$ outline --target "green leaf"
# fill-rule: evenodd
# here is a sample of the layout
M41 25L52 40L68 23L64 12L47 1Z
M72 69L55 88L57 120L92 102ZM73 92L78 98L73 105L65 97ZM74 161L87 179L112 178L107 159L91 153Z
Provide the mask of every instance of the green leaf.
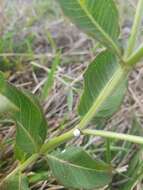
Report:
M121 104L125 94L126 90L126 80L124 76L124 72L114 54L113 54L108 51L103 51L105 52L100 53L96 58L89 66L87 70L84 75L84 91L82 96L80 102L78 109L81 116L83 116L94 106L96 110L96 118L109 118L115 112L116 112ZM117 89L112 89L114 84L115 79L120 81L120 82L116 88ZM110 89L112 91L109 93Z
M0 94L0 113L7 113L9 110L18 111L18 107L17 107L10 101L4 96ZM0 92L5 88L6 84L3 73L0 71Z
M45 171L47 172L43 171L40 171L42 172L33 173L29 176L29 180L30 184L33 184L38 182L47 180L49 177L49 172Z
M119 51L117 46L116 45L117 40L119 35L119 22L118 13L117 9L113 0L62 0L58 0L59 3L62 9L66 16L70 18L78 27L86 33L93 37L104 44L105 46L114 48L117 52Z
M5 85L5 82L3 73L0 71L0 89L3 89Z
M133 119L131 128L127 131L128 134L133 135L139 136L143 136L143 130L140 123L136 117L136 116L133 115L132 118ZM127 156L128 158L129 156L131 152L130 152L133 147L132 148L132 143L130 142L125 141L122 145L122 148L126 149L126 151L119 151L117 156L116 154L116 156L120 162L124 162L122 161L126 160ZM116 141L114 145L116 146L118 143L118 141ZM138 151L134 153L137 154L139 153L136 153L140 150L136 150ZM134 165L132 164L131 164L132 166ZM133 173L133 171L130 172Z
M14 105L18 108L18 111L16 112L11 111L12 117L16 122L17 127L16 136L16 145L17 149L21 150L21 152L26 153L29 155L31 155L36 152L38 152L46 137L47 129L47 123L41 108L38 102L33 96L21 91L15 87L8 83L6 83L4 88L0 90L1 96L3 97ZM0 108L3 103L1 101L0 103Z
M27 153L24 152L22 148L21 150L21 146L20 148L18 144L15 144L14 154L15 158L21 161L21 163L25 161L27 157Z
M142 146L134 150L133 149L134 153L135 154L131 153L133 154L131 159L130 160L128 164L128 169L126 173L123 174L126 175L127 179L128 179L122 186L119 190L133 190L138 183L142 181L143 177L143 168L142 151ZM141 125L136 117L134 117L133 120L132 127L130 133L131 134L141 136L143 136L143 131ZM132 149L134 148L129 144L131 143L127 143L123 146L128 149L128 151L126 155L122 154L120 159L123 161L126 160L127 157L130 156L131 152L131 148Z
M61 153L56 153L49 155L48 156L48 162L51 169L54 175L58 180L63 185L68 188L75 188L79 189L82 188L87 189L100 188L110 183L112 178L111 169L111 167L103 162L94 160L83 150L80 148L67 148L65 152Z
M15 105L8 99L4 96L3 97L0 93L0 113L6 113L11 111L9 110L14 111L18 111L18 107Z
M69 112L72 112L73 104L74 97L72 96L74 96L73 91L74 90L70 87L69 89L68 87L67 98L67 104Z
M42 93L42 99L43 99L47 98L51 90L51 89L53 86L54 81L55 73L59 64L60 64L61 60L61 53L59 53L61 52L57 53L53 61L51 70L49 74L48 73L48 77L43 88Z
M30 190L28 183L28 180L26 176L20 174L12 177L7 181L3 184L2 185L0 188L2 190Z
M128 178L128 180L124 185L123 183L122 188L118 188L121 190L133 190L135 187L140 181L140 184L143 178L143 167L142 154L142 150L140 150L137 152L136 153L131 160L129 164L127 173L125 174Z

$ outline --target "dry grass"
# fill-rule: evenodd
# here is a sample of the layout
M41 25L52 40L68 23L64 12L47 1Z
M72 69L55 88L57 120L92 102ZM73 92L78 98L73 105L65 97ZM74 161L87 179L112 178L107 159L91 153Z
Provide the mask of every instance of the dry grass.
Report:
M45 13L43 17L36 9L32 0L29 6L29 1L19 1L15 4L8 1L10 4L0 5L6 8L4 13L0 8L0 24L6 19L6 23L2 28L0 32L3 35L14 28L16 35L16 42L19 41L25 40L28 35L32 33L36 36L32 45L32 55L28 52L19 55L15 52L10 52L11 54L15 53L15 56L8 56L9 60L14 60L17 54L19 57L18 60L21 66L13 71L6 71L6 74L10 81L17 86L28 89L35 94L40 94L42 87L47 76L47 69L51 67L52 61L55 54L55 47L52 46L47 35L50 33L57 49L62 48L62 60L60 65L58 68L55 79L55 83L49 96L42 104L49 126L48 139L59 134L75 125L79 119L76 109L83 84L82 75L89 61L93 59L98 52L102 51L103 48L98 45L72 25L61 17L59 19L60 12L50 16L50 19L45 19ZM126 133L131 130L132 120L133 117L137 116L143 125L143 68L141 63L130 76L129 85L127 95L121 108L110 120L106 122L106 129L111 129L119 132ZM13 142L15 131L15 126L9 122L4 123L0 123L0 144L1 148L0 155L1 163L3 166L0 172L0 176L4 175L15 167L16 163L13 157ZM86 138L80 137L82 138L71 141L62 147L75 144L77 146L83 145L87 149L95 156L98 151L98 156L103 156L99 149L103 143L103 139L95 137ZM43 180L37 183L31 184L31 189L36 190L48 190L65 189L58 184L49 173L49 177L47 180ZM121 162L113 158L121 168L127 165L133 153L137 151L139 147L133 146L131 151ZM72 110L69 110L69 107L67 99L68 91L72 86L73 92ZM127 26L128 17L124 25L123 36L128 36L130 24ZM12 13L15 8L16 5L16 11L10 20L9 14L6 13L10 9ZM132 0L132 3L131 11L135 5L136 6ZM46 18L49 18L47 14ZM117 186L116 182L114 185Z

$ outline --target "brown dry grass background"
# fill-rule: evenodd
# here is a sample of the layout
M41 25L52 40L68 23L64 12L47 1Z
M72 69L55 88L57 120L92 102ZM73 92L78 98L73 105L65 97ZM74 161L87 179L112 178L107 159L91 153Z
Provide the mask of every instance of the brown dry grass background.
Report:
M91 39L90 39L67 20L62 15L57 5L54 1L43 1L21 0L13 1L9 0L5 1L0 0L0 36L12 35L14 42L11 49L6 47L1 49L0 61L1 67L9 81L16 85L16 86L28 89L33 93L38 95L41 91L44 82L47 76L47 68L51 67L52 61L55 54L55 46L52 46L50 42L49 34L57 48L62 50L62 59L57 71L53 88L49 96L42 104L49 126L48 138L61 134L65 130L67 130L76 124L79 118L76 109L83 85L82 75L90 60L91 60L104 48L99 44ZM123 104L120 109L110 120L106 122L106 126L105 130L109 129L118 132L127 133L132 130L132 119L136 116L142 125L143 123L143 68L141 62L133 71L129 79L129 85L127 94ZM1 165L0 176L2 177L16 166L13 156L13 144L7 141L13 141L15 132L15 126L1 122L0 125L0 153ZM119 1L121 16L121 23L122 29L121 42L123 43L129 34L136 5L136 1L122 1ZM65 146L71 145L82 146L90 151L94 156L103 143L103 139L96 137L91 137L88 139L82 137L79 139L68 142ZM63 189L49 173L49 178L47 179L31 185L31 189L40 190L50 190ZM120 162L116 161L120 168L126 167L133 153L139 148L133 145L131 150L127 156ZM69 92L70 87L72 90L73 96L71 99ZM21 50L21 46L27 39L27 42ZM34 36L34 40L30 41L29 36ZM3 62L9 66L5 68ZM98 124L102 126L105 122ZM8 46L10 45L10 41L7 42ZM115 182L115 187L119 184ZM141 183L139 183L139 188L141 188ZM70 98L70 102L68 102L68 98ZM29 48L27 52L27 47Z

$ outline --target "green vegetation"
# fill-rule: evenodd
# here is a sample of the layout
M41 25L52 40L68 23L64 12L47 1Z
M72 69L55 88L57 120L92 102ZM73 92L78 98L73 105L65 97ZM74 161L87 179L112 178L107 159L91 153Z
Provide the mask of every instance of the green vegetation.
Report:
M30 59L33 66L32 70L40 69L44 69L48 75L41 86L41 90L37 96L25 90L21 90L6 80L4 72L0 72L0 109L1 119L5 124L5 119L16 126L16 135L12 142L14 153L14 160L18 161L18 165L0 180L0 188L6 190L26 190L30 189L29 184L35 183L47 179L50 170L59 183L66 188L77 189L114 189L114 187L121 188L118 183L123 185L121 189L132 190L139 184L141 188L142 174L143 170L142 151L143 140L142 136L143 132L137 118L134 116L131 128L129 134L118 133L114 127L114 131L109 131L105 130L106 123L119 108L124 100L128 85L128 78L135 66L143 57L143 43L136 50L137 40L140 36L139 32L143 15L142 14L143 0L139 0L131 32L126 48L122 49L119 38L121 32L119 14L116 3L112 0L58 0L58 3L66 17L68 17L78 28L89 36L94 40L99 42L98 46L101 50L87 67L83 75L84 81L83 91L77 109L79 117L74 126L67 128L65 133L66 119L63 117L61 129L63 134L53 135L48 135L50 128L41 105L49 98L53 88L55 79L58 78L66 87L68 92L67 103L69 114L69 118L72 111L74 92L79 95L79 88L74 85L79 79L72 80L67 74L60 77L56 74L62 63L62 54L64 50L58 47L49 30L45 34L53 52L51 59L51 67L47 68L43 65L34 62L37 57L41 62L48 56L45 52L36 53L31 45L35 43L36 34L31 33L27 38L20 43L14 43L14 33L8 33L4 34L0 42L0 54L2 66L1 71L6 71L19 64L19 59ZM89 136L96 136L101 137L103 141L100 147L92 142L89 151L85 150L87 143L82 148L71 145L67 148L64 144L73 139L80 139L82 136L86 142ZM26 25L30 26L38 22L41 17L45 19L49 5L44 1L37 7L42 7L41 10L36 10L40 16L31 18ZM129 155L130 151L134 150L132 144L139 144L130 159L130 163L126 163L126 159ZM100 127L96 130L91 127L95 124ZM3 159L0 163L0 169L4 167ZM129 167L122 167L122 162ZM6 148L3 143L0 146ZM94 150L97 154L95 158ZM56 115L53 119L56 120Z

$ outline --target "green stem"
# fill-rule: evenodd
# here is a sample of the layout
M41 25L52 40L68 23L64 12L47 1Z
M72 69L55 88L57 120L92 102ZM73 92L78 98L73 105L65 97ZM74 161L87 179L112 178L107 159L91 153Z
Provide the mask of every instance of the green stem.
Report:
M106 131L98 130L93 130L87 129L82 131L82 134L87 135L91 135L103 137L111 139L115 139L128 141L133 143L142 144L143 144L143 138L141 137L136 136L132 135L118 133ZM74 130L76 129L72 129L72 130L58 137L53 138L51 141L43 145L43 146L40 153L42 154L46 154L51 151L55 148L61 144L74 137ZM22 171L28 167L31 164L38 158L40 154L34 154L26 161L21 165L18 167L13 171L4 179L0 185L2 185L2 183L6 181L11 177L20 171Z
M9 179L13 176L19 172L21 172L25 169L31 164L38 159L39 155L37 152L36 154L34 154L22 164L20 165L9 174L3 179L5 180L2 180L1 184L0 182L0 186L3 185L4 182L8 181L8 179Z
M133 52L137 38L139 30L141 23L143 11L143 0L139 0L137 7L134 21L132 29L131 34L129 41L127 50L125 54L125 58L126 58Z
M80 130L86 127L91 120L96 114L100 106L106 99L113 91L119 82L123 79L126 74L126 70L124 68L125 72L120 68L115 72L115 73L112 78L108 83L105 88L104 88L100 94L100 95L94 103L86 114L78 124L72 129L68 132L58 137L56 137L47 143L46 143L42 146L41 153L45 153L47 151L51 150L59 145L64 142L74 137L74 130L78 129Z
M141 46L137 49L139 50L137 50L126 60L126 64L128 65L132 65L130 66L134 65L143 58L143 44L141 44Z
M63 143L73 138L74 136L74 129L70 130L69 132L63 133L65 134L58 136L60 137L56 137L52 139L48 142L43 145L40 152L42 153L40 154L43 154L51 151L58 146Z
M81 129L85 128L93 117L97 112L99 107L104 100L109 96L125 75L127 75L129 71L124 68L123 69L119 69L117 70L108 84L102 91L101 94L87 113L83 118L78 125L76 125L74 129L72 129L68 132L67 132L62 135L58 137L56 137L51 140L43 145L41 149L40 153L44 154L52 150L61 144L74 137L74 130L77 129L81 130ZM96 131L97 132L93 134L96 135L111 138L117 138L115 139L125 140L136 143L143 144L143 138L129 135L119 134L121 135L114 133L110 132ZM11 176L15 175L18 171L22 171L32 163L38 158L39 154L35 154L32 156L20 166L18 167L5 178L4 181L8 180ZM141 53L143 48L140 49L142 50L137 51L137 53L128 60L128 64L135 64L137 60L141 57ZM86 130L85 130L84 132L90 132ZM124 73L123 71L124 69ZM105 95L106 93L106 97Z
M58 137L53 138L52 140L47 143L44 144L41 149L40 153L34 154L28 159L23 163L15 169L3 179L3 180L0 184L0 186L9 179L13 176L19 172L21 172L26 169L29 165L36 161L41 154L46 154L51 151L62 143L63 143L68 140L70 140L73 136L74 138L74 130L70 130L72 131L67 132L62 135Z
M91 135L98 136L111 139L122 140L127 141L138 144L143 144L143 137L142 137L131 135L119 133L106 131L101 130L97 130L85 129L87 130L83 130L82 133L85 135Z
M40 153L42 153L43 154L53 150L55 148L61 144L74 137L74 130L77 129L81 129L85 128L90 121L97 112L99 107L104 100L111 94L117 85L124 76L124 75L129 73L125 73L121 71L123 71L122 69L118 69L114 76L113 76L111 81L108 84L103 90L97 100L90 109L77 126L73 129L58 137L53 138L52 140L42 146ZM114 139L116 139L129 141L134 143L143 144L143 138L131 135L122 134L118 134L118 133L95 130L85 130L84 129L83 134L88 135L93 135ZM133 49L136 38L133 39L134 35L138 33L137 32L141 17L141 8L143 4L143 0L140 0L138 7L138 12L136 15L135 22L133 27L132 34L130 40L129 47L127 51L127 55L130 55L130 53ZM27 160L13 171L3 180L1 184L6 181L12 176L16 174L17 172L22 171L26 168L38 158L40 154L34 154ZM133 65L139 61L142 58L143 54L143 44L134 54L130 56L126 62L126 65ZM117 48L117 52L119 53L118 50ZM26 56L28 55L23 55Z

